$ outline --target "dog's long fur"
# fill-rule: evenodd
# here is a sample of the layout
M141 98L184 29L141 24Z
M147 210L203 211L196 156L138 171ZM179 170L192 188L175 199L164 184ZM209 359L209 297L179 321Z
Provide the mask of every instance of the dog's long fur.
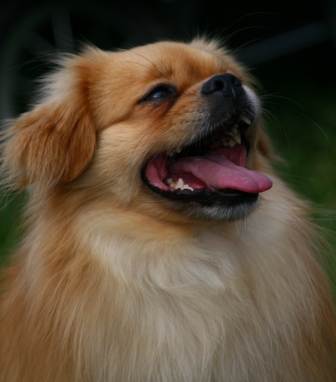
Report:
M29 201L26 213L26 233L3 278L0 301L0 382L47 382L176 381L180 382L211 381L262 381L311 382L336 380L336 338L333 306L326 278L319 264L319 239L316 229L307 216L307 206L276 175L270 166L271 150L259 118L254 124L255 143L249 166L273 179L273 188L261 194L257 207L245 218L230 222L191 216L151 191L141 180L141 166L155 153L177 145L186 138L196 111L200 108L199 89L206 79L218 73L232 72L245 84L251 83L248 74L231 56L214 42L196 40L189 44L164 42L121 52L109 53L90 48L80 55L66 58L59 69L45 79L40 99L34 107L11 123L3 148L2 169L7 185L17 188L29 187ZM182 89L179 101L169 107L138 102L153 84L165 80Z

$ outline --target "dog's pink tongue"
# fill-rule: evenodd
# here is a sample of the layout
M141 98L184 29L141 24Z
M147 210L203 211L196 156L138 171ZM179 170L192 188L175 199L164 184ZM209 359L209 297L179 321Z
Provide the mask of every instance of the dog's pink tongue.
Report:
M191 174L198 179L205 183L208 187L212 187L216 189L233 189L249 193L259 193L267 190L272 187L272 181L264 175L241 166L234 163L218 153L214 153L201 157L197 156L193 157L186 157L174 162L172 168L172 173L177 175L183 179L188 177L188 174Z

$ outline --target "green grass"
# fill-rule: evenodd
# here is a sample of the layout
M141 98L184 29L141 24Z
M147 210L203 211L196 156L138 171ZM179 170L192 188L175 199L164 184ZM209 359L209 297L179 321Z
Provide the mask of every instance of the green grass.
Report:
M308 91L301 91L299 95L295 93L289 98L301 101L299 105L289 100L281 99L270 107L272 114L277 116L267 118L268 131L273 139L276 150L285 161L275 164L278 174L294 189L306 199L312 202L314 220L324 229L325 235L331 245L330 252L326 259L326 266L336 297L336 181L336 128L335 96L326 89L316 97L316 91L308 87Z
M22 195L12 196L1 194L0 197L0 258L0 264L4 262L12 251L13 246L19 242L20 236L21 218L21 214L23 203L23 199Z

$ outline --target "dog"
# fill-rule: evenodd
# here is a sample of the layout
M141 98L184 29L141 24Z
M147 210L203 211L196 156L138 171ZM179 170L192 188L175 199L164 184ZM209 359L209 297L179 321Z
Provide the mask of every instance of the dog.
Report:
M81 54L63 57L54 71L42 80L42 87L37 100L30 110L11 122L3 135L1 171L6 186L11 189L28 189L24 237L15 254L3 273L0 302L0 382L133 382L257 381L311 382L336 380L336 355L335 312L327 280L320 264L320 233L309 218L309 207L271 169L275 155L262 123L262 107L253 80L244 67L216 41L198 38L189 43L161 42L116 52L107 52L88 46Z

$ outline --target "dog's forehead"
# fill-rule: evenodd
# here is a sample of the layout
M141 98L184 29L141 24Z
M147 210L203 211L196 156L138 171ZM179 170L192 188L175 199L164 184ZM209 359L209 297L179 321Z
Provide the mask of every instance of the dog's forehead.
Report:
M211 49L202 49L191 44L173 43L161 43L153 44L136 48L127 52L127 65L137 72L138 80L166 79L178 83L194 83L215 74L229 70L235 70L236 65L233 62L232 58L225 54L224 51Z

